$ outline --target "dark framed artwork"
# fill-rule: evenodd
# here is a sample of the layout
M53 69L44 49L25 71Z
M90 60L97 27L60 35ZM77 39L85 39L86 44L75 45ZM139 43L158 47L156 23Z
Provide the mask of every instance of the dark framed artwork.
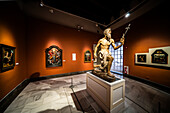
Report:
M84 62L86 63L90 63L91 61L91 53L88 49L84 54Z
M46 49L45 54L46 52L46 67L57 67L62 66L62 49L61 49L57 46L54 45L50 46L50 47Z
M161 49L156 50L151 56L152 56L152 63L164 64L168 64L168 54L164 51Z
M9 45L0 44L0 72L3 72L13 69L15 65L15 47L7 46Z
M137 55L137 62L147 63L146 62L146 54L142 54L140 55L141 54Z

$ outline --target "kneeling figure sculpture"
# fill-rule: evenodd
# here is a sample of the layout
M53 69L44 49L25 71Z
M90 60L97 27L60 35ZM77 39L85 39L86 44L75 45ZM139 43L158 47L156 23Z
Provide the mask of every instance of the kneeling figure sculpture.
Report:
M115 50L121 47L124 43L125 38L124 37L124 33L121 39L120 38L120 42L121 44L116 47L115 44L114 39L111 38L111 28L108 28L104 30L104 33L105 37L99 40L95 48L94 52L94 56L95 60L97 57L97 53L96 55L99 45L101 49L98 53L98 55L101 61L100 65L94 65L94 68L92 72L93 74L98 76L102 78L107 81L111 82L116 80L115 76L110 72L110 70L112 63L114 59L111 55L111 52L109 50L110 45L112 45Z

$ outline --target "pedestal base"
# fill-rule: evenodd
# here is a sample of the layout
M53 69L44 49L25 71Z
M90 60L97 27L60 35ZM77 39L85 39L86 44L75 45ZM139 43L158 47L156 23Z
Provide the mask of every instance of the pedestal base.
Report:
M123 104L125 97L125 80L123 79L118 79L115 81L110 83L94 75L89 72L87 72L86 85L87 83L87 91L93 98L103 110L107 113L116 112ZM117 110L114 109L116 108Z

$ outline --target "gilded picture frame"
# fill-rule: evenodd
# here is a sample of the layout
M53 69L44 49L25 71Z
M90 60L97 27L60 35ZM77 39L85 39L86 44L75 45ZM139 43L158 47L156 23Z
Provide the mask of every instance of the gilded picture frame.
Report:
M62 49L61 49L57 46L55 45L54 45L50 46L50 47L46 49L45 54L46 52L46 67L58 67L62 66Z
M84 63L90 63L91 61L91 52L88 50L84 52Z

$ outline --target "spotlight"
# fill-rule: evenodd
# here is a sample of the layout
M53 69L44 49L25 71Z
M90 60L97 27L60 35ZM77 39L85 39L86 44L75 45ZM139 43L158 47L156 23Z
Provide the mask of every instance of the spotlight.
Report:
M41 2L40 5L42 8L44 6L43 2Z
M130 13L127 13L125 16L125 18L128 18L130 15Z
M98 24L96 22L96 27L98 27Z
M76 27L79 29L82 27L79 25Z
M84 27L83 26L77 25L78 32L79 31L84 29Z

